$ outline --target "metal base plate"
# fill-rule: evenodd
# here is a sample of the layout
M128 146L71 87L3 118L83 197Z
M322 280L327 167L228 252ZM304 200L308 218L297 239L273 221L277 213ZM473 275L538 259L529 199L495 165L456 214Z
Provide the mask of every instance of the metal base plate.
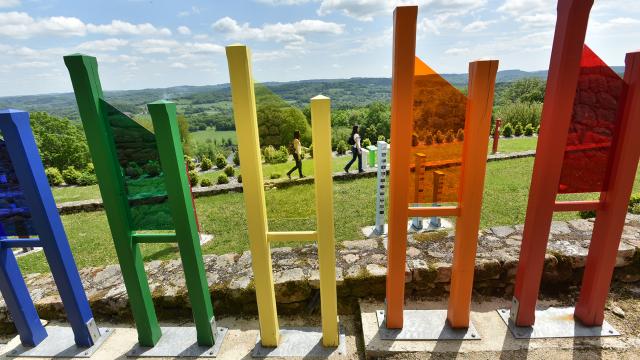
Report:
M324 347L322 344L322 332L320 328L304 327L296 327L298 328L280 329L280 342L279 346L275 348L262 346L260 336L258 335L255 348L252 353L252 357L258 358L275 357L304 357L305 359L312 358L326 358L334 354L341 355L346 355L346 350L345 335L342 328L339 329L339 347Z
M388 329L386 326L384 310L377 310L376 313L379 329L378 333L381 340L480 340L481 338L474 325L471 322L469 328L465 329L455 329L450 327L447 320L447 310L404 310L404 325L402 329Z
M48 336L38 345L34 347L27 347L20 345L5 354L9 357L26 357L49 358L55 357L76 358L87 358L92 356L100 347L104 342L115 330L107 328L100 328L100 336L92 347L86 348L78 347L75 343L73 330L69 327L57 326L47 326L46 329Z
M560 338L618 336L621 334L605 321L601 327L589 327L582 324L574 319L574 307L562 308L555 308L551 307L545 310L535 310L535 324L531 327L524 327L516 326L514 322L510 319L510 309L501 309L497 310L499 314L516 339Z
M153 347L144 347L137 345L127 353L127 357L197 357L212 358L217 356L228 330L227 328L218 327L217 332L215 337L216 341L214 347L200 346L196 342L197 334L195 327L161 327L162 335L158 343Z

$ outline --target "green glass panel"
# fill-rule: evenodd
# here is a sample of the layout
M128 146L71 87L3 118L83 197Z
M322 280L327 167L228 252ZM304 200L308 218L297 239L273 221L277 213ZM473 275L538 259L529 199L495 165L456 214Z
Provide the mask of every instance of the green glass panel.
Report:
M167 192L154 133L104 101L101 101L112 131L118 159L125 182L125 188L129 202L132 224L132 230L136 231L143 230L174 230L174 225L167 197Z

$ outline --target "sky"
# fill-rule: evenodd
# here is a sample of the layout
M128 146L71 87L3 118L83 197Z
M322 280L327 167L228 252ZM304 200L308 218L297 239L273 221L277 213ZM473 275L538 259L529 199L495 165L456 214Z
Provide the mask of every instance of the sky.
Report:
M499 59L501 70L519 69L529 71L547 69L555 24L556 0L208 0L108 0L0 0L0 96L71 92L72 88L62 57L73 52L97 56L103 89L110 90L157 88L184 85L209 85L229 82L224 46L235 43L247 44L252 50L255 81L284 81L314 79L391 76L392 11L396 5L419 4L417 55L440 73L466 73L469 61L480 59ZM594 0L586 43L610 65L623 65L625 53L639 49L640 39L640 0Z

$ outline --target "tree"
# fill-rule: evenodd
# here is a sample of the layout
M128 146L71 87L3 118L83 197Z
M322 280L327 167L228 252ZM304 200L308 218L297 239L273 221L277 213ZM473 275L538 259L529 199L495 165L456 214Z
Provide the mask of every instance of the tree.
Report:
M189 131L189 124L184 114L179 114L177 117L182 146L183 146L183 150L185 154L191 154L191 134Z
M77 169L84 169L90 161L90 157L87 143L82 129L65 118L59 118L48 114L44 112L35 112L31 114L31 124L34 135L43 163L45 167L54 167L60 170L66 169L72 166Z
M311 142L311 132L310 127L304 115L299 109L288 107L283 107L273 104L267 104L258 108L258 121L260 141L262 146L266 146L270 145L277 148L281 146L288 146L293 140L294 131L300 131L301 135L301 141L304 146L308 146Z
M502 95L502 103L520 102L531 103L537 102L541 104L544 100L546 85L544 80L537 78L525 78L514 82L507 87Z

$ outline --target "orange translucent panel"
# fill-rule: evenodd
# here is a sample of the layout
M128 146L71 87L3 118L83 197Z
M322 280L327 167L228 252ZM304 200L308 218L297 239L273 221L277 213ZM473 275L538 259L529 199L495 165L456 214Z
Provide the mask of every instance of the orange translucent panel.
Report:
M458 191L459 187L467 97L434 71L426 64L416 57L414 82L413 132L410 164L412 177L410 183L410 203L450 203L458 201Z
M609 67L589 48L585 45L583 51L580 71L573 112L567 139L559 188L559 193L571 193L600 192L606 190L611 156L616 136L626 85L619 75Z

